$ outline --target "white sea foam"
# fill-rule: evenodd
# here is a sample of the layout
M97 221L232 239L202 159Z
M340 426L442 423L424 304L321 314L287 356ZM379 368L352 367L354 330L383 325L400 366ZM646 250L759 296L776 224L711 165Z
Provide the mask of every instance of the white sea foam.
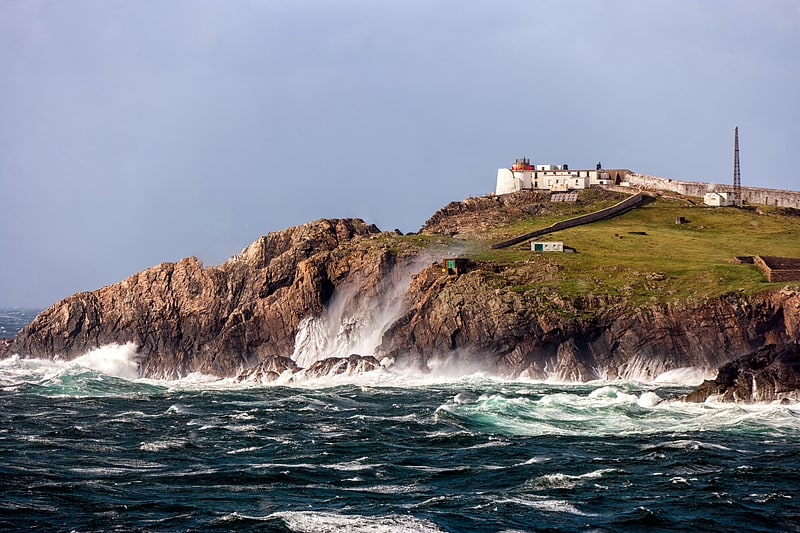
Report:
M552 499L544 497L530 496L532 497L518 497L506 498L498 501L497 503L512 503L532 507L541 511L568 514L578 516L597 516L596 514L588 513L581 511L572 503L565 500Z
M649 391L643 391L637 403L642 407L650 408L654 407L659 404L663 400L655 392Z
M139 449L144 451L155 452L170 449L178 449L187 446L188 441L184 439L165 439L156 441L140 443Z
M129 342L122 345L115 343L96 348L73 360L72 364L85 368L95 370L104 374L130 380L137 379L139 375L138 365L136 361L136 352L137 348L134 343Z
M672 384L690 386L696 386L700 384L705 380L712 379L716 376L716 370L693 367L684 367L677 369L671 370L658 375L653 381L653 383L660 384Z
M319 360L330 357L345 357L351 354L372 355L381 341L384 333L403 311L402 298L409 286L412 276L431 263L433 256L423 255L407 265L398 266L382 277L376 286L368 292L362 291L359 278L337 287L328 305L320 316L305 316L298 326L292 358L300 367L307 367Z
M291 531L314 533L330 533L344 531L351 533L373 532L380 531L390 533L415 533L434 532L439 533L444 531L432 522L411 516L399 515L369 516L340 514L327 512L301 511L287 511L270 514L268 518L279 518Z
M598 479L605 475L617 471L613 469L601 469L578 475L570 475L562 473L547 474L526 482L523 487L526 490L534 490L567 489L571 489L588 480L593 480Z

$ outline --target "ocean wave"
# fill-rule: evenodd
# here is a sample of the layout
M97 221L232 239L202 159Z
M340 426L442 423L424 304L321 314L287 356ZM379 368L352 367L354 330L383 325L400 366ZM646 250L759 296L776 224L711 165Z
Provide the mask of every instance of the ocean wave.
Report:
M540 511L555 513L560 513L578 516L587 517L599 516L597 514L585 512L578 509L574 503L561 499L553 499L545 497L529 496L519 496L499 499L495 503L502 504L516 504L534 508Z
M330 533L344 531L351 533L356 533L382 531L389 533L440 533L445 532L434 523L426 520L404 515L392 515L374 516L352 515L327 512L301 511L284 511L271 514L266 519L279 519L288 528L292 531L300 533Z

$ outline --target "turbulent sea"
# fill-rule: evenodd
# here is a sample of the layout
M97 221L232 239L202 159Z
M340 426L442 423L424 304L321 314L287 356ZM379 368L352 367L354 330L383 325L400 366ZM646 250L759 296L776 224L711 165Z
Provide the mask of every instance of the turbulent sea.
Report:
M800 406L686 404L669 399L692 389L688 384L612 382L565 384L502 381L474 375L455 379L373 373L355 377L269 386L218 381L200 375L172 382L136 379L126 347L107 347L68 364L11 357L0 362L0 530L95 531L461 532L466 531L800 531ZM4 309L0 311L0 332L10 335L32 318L32 311Z

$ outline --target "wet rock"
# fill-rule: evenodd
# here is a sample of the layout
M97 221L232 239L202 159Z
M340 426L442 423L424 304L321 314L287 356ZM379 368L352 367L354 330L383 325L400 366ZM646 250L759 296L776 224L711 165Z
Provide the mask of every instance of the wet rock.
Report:
M246 382L265 383L272 382L278 379L283 375L287 373L293 374L299 371L300 369L293 360L287 357L275 356L269 356L260 361L257 365L244 370L236 376L236 380L240 382L248 381Z
M397 260L398 252L387 250L385 245L367 238L380 233L377 228L358 219L332 219L313 222L261 237L230 260L219 266L204 268L200 261L192 257L151 267L116 284L71 296L45 310L10 343L7 353L18 353L26 357L72 359L104 344L132 342L138 346L140 367L143 377L176 378L195 371L220 376L236 376L244 368L256 367L267 358L292 354L298 324L306 315L321 314L337 285L354 273L367 292Z
M355 354L345 357L338 357L328 358L315 362L304 371L304 375L312 377L320 377L338 375L354 375L381 369L381 363L373 356L362 356Z
M800 344L777 346L773 344L761 348L720 367L716 379L707 380L694 391L685 397L685 401L694 402L703 402L710 398L718 401L747 403L780 401L787 402L800 400Z

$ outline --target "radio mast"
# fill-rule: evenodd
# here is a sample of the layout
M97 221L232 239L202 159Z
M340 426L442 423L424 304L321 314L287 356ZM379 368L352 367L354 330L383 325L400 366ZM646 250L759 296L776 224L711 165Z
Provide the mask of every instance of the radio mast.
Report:
M742 207L741 179L740 172L739 153L739 149L738 126L735 129L734 160L734 174L733 183L735 202L736 207Z

